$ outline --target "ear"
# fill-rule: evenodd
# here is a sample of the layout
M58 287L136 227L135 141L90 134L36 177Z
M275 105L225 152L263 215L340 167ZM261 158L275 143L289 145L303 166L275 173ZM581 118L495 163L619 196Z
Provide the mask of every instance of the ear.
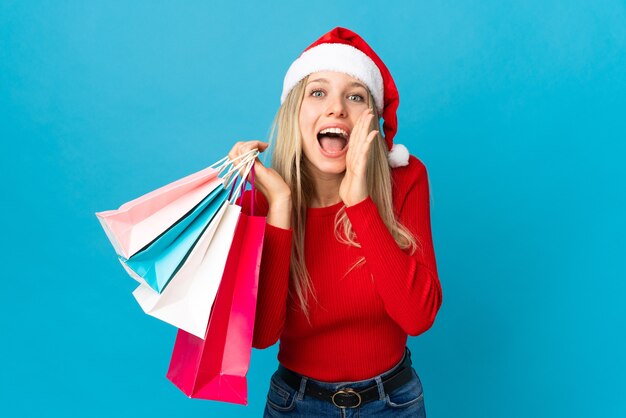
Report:
M408 165L409 157L409 152L407 148L403 145L394 143L391 150L388 155L389 164L392 168L404 166Z

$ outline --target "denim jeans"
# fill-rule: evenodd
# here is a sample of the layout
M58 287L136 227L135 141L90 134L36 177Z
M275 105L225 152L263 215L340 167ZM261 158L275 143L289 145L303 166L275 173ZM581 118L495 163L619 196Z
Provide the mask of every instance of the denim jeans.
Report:
M380 418L391 417L399 418L406 417L426 418L423 393L421 382L414 368L411 367L413 379L389 393L385 393L382 382L386 376L394 372L399 363L391 369L377 376L366 380L351 382L324 382L305 377L302 381L300 389L296 390L286 384L281 377L274 373L271 379L264 413L264 417L338 417L342 418L353 417L376 417ZM364 404L356 408L340 408L329 402L310 396L305 396L304 392L307 382L312 382L330 391L336 391L342 388L350 388L358 390L374 384L378 386L379 399ZM405 354L411 356L407 347ZM279 369L284 366L279 365Z

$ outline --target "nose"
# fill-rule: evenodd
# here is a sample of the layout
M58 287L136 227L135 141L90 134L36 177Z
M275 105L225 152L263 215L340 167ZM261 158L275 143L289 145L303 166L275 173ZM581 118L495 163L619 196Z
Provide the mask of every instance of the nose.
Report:
M338 96L335 96L329 100L327 110L326 112L327 116L346 117L347 115L347 109L344 101L342 97Z

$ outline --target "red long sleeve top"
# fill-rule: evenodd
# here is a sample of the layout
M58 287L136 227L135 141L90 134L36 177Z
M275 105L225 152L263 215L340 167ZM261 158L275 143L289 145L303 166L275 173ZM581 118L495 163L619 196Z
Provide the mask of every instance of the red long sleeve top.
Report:
M305 237L305 262L316 292L318 303L312 301L310 311L311 325L307 321L296 298L288 297L292 230L267 225L261 264L253 343L254 348L267 348L280 339L278 361L286 367L314 379L331 382L365 380L390 369L402 358L408 335L416 336L431 328L442 302L442 290L438 277L431 233L429 202L429 188L426 168L420 160L411 155L408 166L392 169L392 195L396 215L419 241L418 248L411 256L408 250L401 250L385 225L371 197L345 209L361 248L339 243L334 234L335 213L343 206L342 202L329 207L307 209ZM267 215L267 203L258 192L255 201L256 214ZM365 264L346 273L360 257L365 257ZM244 211L250 204L248 191L243 200Z

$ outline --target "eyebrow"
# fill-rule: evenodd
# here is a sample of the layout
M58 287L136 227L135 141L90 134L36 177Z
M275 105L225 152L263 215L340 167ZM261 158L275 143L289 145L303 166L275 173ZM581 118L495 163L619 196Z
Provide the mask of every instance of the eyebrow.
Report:
M320 78L318 79L312 80L307 83L307 85L314 82L320 82L329 84L328 83L330 82L326 79L324 78ZM347 86L352 87L360 87L366 89L366 88L363 84L356 82L352 82Z

